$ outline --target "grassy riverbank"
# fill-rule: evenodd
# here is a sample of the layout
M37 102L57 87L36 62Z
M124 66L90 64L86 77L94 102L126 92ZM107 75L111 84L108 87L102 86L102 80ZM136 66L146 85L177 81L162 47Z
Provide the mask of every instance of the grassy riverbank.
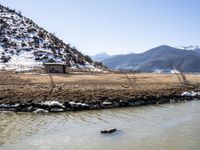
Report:
M174 74L164 74L142 73L132 76L132 74L128 74L128 79L126 74L116 73L106 73L102 74L100 73L96 74L92 73L72 74L62 75L64 74L53 74L52 77L55 84L55 88L53 89L52 93L49 92L51 88L50 76L46 74L25 73L0 72L0 103L24 103L28 102L30 103L34 102L37 103L42 102L45 100L55 100L61 102L67 102L72 101L76 102L93 103L97 103L105 101L128 100L136 100L140 99L147 100L155 98L159 98L164 96L167 97L167 96L171 97L179 95L185 91L193 91L191 90L199 91L198 86L192 87L181 86L177 78ZM194 75L190 74L187 75L188 81L194 85L198 85L200 82L200 75Z

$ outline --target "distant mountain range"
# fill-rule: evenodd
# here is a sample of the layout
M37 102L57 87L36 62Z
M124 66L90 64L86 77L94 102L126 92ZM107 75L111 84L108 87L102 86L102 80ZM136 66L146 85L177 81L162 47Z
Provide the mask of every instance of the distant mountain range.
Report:
M59 39L53 34L40 27L30 19L25 17L20 13L16 12L16 11L6 7L0 5L0 70L30 70L36 67L42 67L42 63L61 63L66 65L69 67L74 68L94 70L97 70L102 67L101 64L93 62L91 58L80 53L77 49L65 43Z
M154 72L159 70L160 72L164 71L163 72L171 70L176 66L180 66L183 71L188 72L200 72L200 52L199 47L196 47L192 49L188 47L176 48L165 45L163 45L149 50L145 52L139 54L135 54L119 55L106 59L102 61L104 65L111 69L117 70L126 69L131 69L146 72Z
M100 61L100 62L106 59L112 58L113 57L117 55L110 55L104 52L101 53L99 53L95 55L91 56L91 58L95 61Z

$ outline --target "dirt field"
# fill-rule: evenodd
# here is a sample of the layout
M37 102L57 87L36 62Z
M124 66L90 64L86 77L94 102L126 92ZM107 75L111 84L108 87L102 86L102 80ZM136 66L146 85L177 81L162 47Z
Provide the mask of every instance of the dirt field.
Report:
M123 100L138 99L142 98L147 100L152 97L171 96L176 95L180 95L184 91L198 91L200 82L200 75L187 75L188 81L195 87L189 87L181 86L176 75L172 74L164 74L142 73L136 74L135 79L132 74L128 74L128 79L126 74L115 73L97 74L92 73L78 74L69 74L65 75L61 74L54 74L52 75L55 86L52 93L49 95L51 87L50 77L46 74L26 73L22 73L0 72L0 103L33 102L41 102L45 100L57 100L63 102L69 101L90 103L91 102L101 102L106 100L110 100L109 101L122 99Z

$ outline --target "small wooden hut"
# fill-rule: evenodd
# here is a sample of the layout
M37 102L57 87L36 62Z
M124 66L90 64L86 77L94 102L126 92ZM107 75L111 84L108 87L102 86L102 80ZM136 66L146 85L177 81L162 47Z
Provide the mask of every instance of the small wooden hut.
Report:
M66 68L66 64L52 63L45 63L44 65L46 73L59 73L66 74L67 73L66 70L67 66Z

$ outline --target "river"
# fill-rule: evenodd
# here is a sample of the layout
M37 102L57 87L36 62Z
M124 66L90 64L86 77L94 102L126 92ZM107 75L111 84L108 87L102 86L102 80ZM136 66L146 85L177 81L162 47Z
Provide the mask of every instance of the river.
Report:
M70 112L54 114L49 114L41 115L30 113L0 113L0 150L29 150L27 149L36 150L60 150L64 149L71 150L145 150L200 150L200 101L191 101L191 102L172 104L166 104L160 105L125 108L92 111ZM118 131L109 135L101 135L99 131L106 128L117 128Z

